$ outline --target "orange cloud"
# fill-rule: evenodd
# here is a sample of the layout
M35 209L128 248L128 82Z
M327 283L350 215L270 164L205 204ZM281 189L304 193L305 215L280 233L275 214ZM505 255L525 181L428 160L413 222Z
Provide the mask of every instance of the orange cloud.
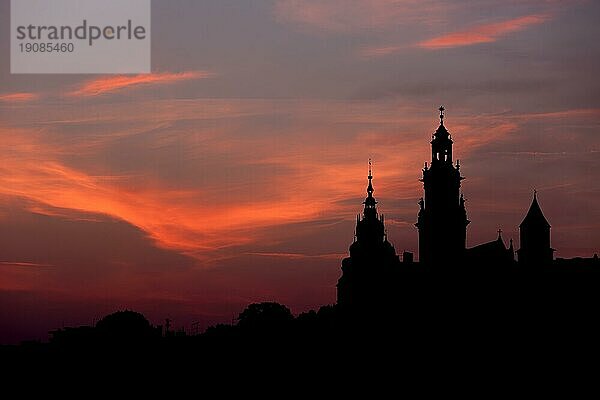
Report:
M328 218L352 220L360 209L366 186L366 160L371 155L375 161L375 189L384 213L389 216L407 211L390 204L399 199L416 199L420 195L419 168L429 155L427 135L435 128L435 113L419 114L411 107L394 102L377 104L335 101L296 100L288 101L200 99L183 103L175 101L149 102L115 113L108 109L100 114L112 122L126 124L126 131L112 130L99 140L92 135L83 136L80 143L71 136L65 144L37 129L0 128L0 151L7 155L0 166L0 194L28 199L34 203L33 212L75 219L88 218L84 213L106 215L123 220L141 229L161 247L175 250L203 260L212 260L224 250L259 243L275 243L280 240L277 227L289 224L318 221ZM189 163L204 183L198 187L186 187L175 182L162 180L152 168L120 174L106 165L80 161L73 166L73 159L94 160L94 152L101 151L127 135L134 137L147 130L164 132L145 137L140 152L148 145L155 149L163 149L172 139L187 150L177 162ZM451 130L459 135L460 143L457 156L462 156L491 141L499 141L515 127L490 119L453 118ZM238 135L242 128L235 122L240 116L271 115L278 112L297 115L298 123L283 135L278 132L263 132L259 135ZM280 172L266 176L243 172L242 177L227 176L224 180L212 180L206 166L195 162L207 154L230 159L234 167L249 171L275 170ZM196 127L177 132L156 128L174 121L203 118L198 109L218 117L232 116L224 130L212 125L207 133ZM66 111L60 108L42 118L64 121ZM350 125L357 127L350 139L335 130ZM406 221L398 220L398 226L412 227ZM327 147L322 144L325 137L329 137ZM484 129L488 135L478 135Z
M466 30L451 33L420 42L416 46L422 48L433 50L445 48L450 48L466 46L483 43L493 42L497 40L501 37L511 33L523 30L530 26L540 24L550 19L549 15L545 14L533 14L500 22L487 24L478 25Z
M145 231L160 247L173 249L192 256L201 257L205 252L252 242L256 237L253 231L264 227L309 219L319 213L318 199L296 198L292 192L275 202L269 200L253 201L241 199L231 204L225 202L208 210L206 204L217 204L209 194L197 189L183 190L168 188L166 183L157 182L141 185L132 183L138 179L130 177L117 178L92 175L65 165L59 160L61 149L44 144L39 138L34 138L30 131L0 130L0 136L5 138L0 148L12 148L12 154L0 168L0 193L32 200L39 204L33 211L50 215L56 214L52 209L59 208L63 217L72 209L77 216L82 212L102 214L121 219ZM49 209L43 210L45 204Z
M182 81L208 78L214 76L214 73L206 71L189 71L191 72L173 73L163 73L143 74L131 76L121 76L107 77L96 79L86 82L78 88L68 93L69 96L93 96L116 92L128 88L132 88L145 85L150 85L169 84Z
M19 92L17 93L12 93L1 95L0 96L0 101L11 102L24 102L33 101L39 99L39 94L26 92Z

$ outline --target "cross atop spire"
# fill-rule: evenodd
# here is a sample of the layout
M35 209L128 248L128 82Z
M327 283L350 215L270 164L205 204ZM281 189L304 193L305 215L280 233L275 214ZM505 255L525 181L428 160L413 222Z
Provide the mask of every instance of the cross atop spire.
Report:
M497 230L498 234L498 239L501 239L502 232L503 232L501 228Z
M443 125L444 113L445 109L443 105L441 106L440 106L438 110L440 111L440 124Z

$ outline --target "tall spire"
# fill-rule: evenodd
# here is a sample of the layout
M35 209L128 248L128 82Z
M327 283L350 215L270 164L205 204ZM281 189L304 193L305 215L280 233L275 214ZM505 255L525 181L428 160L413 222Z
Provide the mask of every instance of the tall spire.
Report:
M368 193L370 197L374 191L372 184L372 177L373 179L372 172L372 162L370 158L369 159L369 165L368 178L369 182L367 190L367 194Z
M441 106L440 106L438 110L440 111L440 125L443 125L444 115L444 113L445 109L443 105Z
M369 181L367 189L367 197L364 202L365 208L365 215L373 213L373 214L377 214L376 213L375 209L377 202L373 196L374 189L372 183L372 163L370 158L369 161L368 182Z

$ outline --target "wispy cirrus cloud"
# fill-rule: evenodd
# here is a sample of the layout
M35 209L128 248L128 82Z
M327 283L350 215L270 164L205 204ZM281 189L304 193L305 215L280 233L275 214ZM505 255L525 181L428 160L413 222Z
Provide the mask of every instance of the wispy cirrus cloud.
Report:
M366 57L383 57L398 53L405 50L416 48L430 50L436 50L469 46L478 44L494 42L509 34L527 29L528 27L544 23L552 18L549 14L532 14L499 22L476 25L464 30L453 32L415 43L394 44L366 47L359 51L359 55Z
M465 30L458 31L436 37L417 43L416 47L432 50L468 46L477 44L495 42L500 38L511 33L523 30L531 26L543 23L551 19L550 14L532 14L499 22L477 25Z
M360 30L376 30L392 28L400 23L409 21L413 23L428 24L439 22L445 12L449 7L447 3L431 0L330 0L326 1L318 0L277 0L274 11L278 20L284 22L291 22L299 26L330 32L341 33Z
M215 76L215 73L207 71L188 71L177 73L163 73L143 74L131 76L125 76L103 77L85 82L74 90L68 93L69 96L94 96L113 93L129 88L136 88L141 86L156 85L163 85L175 83L183 81L209 78Z
M26 102L38 100L41 96L39 94L27 92L19 92L15 93L0 94L0 102Z

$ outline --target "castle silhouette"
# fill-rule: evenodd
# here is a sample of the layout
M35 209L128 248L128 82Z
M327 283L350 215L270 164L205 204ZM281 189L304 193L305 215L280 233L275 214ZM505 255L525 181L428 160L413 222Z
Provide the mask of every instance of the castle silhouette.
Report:
M443 105L439 109L440 122L431 139L431 164L425 163L422 173L424 196L420 199L417 221L419 248L419 261L414 263L412 253L404 252L402 262L386 236L384 215L378 213L373 192L371 160L369 164L367 194L362 215L357 216L355 238L349 249L349 257L342 260L342 275L337 282L337 301L340 306L357 306L391 301L398 290L400 279L415 279L408 272L423 271L438 272L446 274L460 270L480 273L507 272L526 268L530 270L559 268L579 268L600 267L597 254L592 258L554 259L550 239L550 226L541 209L535 190L528 212L519 227L520 248L515 253L512 238L507 248L500 229L496 240L469 248L466 247L466 231L469 224L464 197L460 191L462 179L459 160L453 161L453 140L444 123L444 109Z

